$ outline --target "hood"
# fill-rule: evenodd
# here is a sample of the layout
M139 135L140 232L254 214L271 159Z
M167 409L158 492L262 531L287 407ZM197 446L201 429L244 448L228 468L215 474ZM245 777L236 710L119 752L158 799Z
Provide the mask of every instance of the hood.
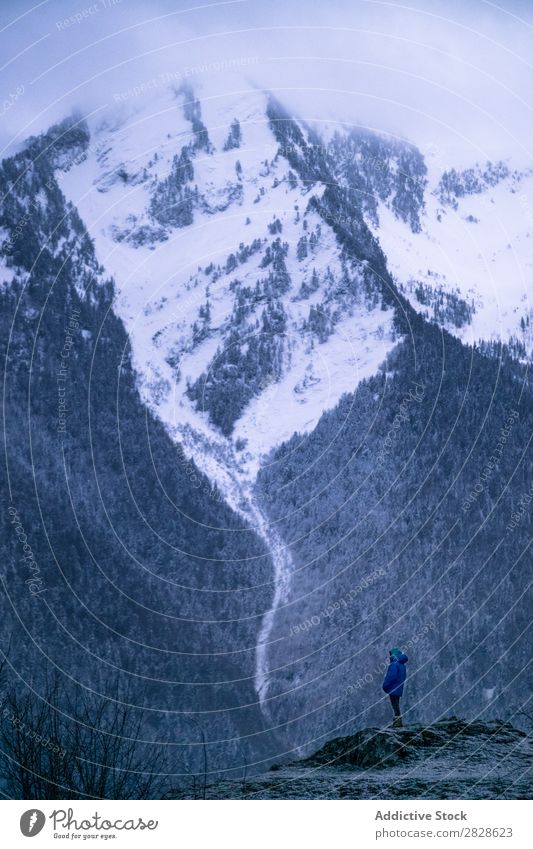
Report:
M408 661L408 656L402 652L398 652L391 656L391 662L397 661L398 662L404 664Z

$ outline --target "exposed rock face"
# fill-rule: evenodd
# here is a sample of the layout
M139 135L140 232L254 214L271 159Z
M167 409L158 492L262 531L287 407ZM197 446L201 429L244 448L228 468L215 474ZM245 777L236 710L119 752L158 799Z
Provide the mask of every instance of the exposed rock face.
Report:
M533 787L533 738L503 721L484 722L479 720L471 722L452 717L428 725L413 725L400 729L365 728L352 735L330 741L312 756L298 762L272 768L269 774L246 782L227 782L210 788L209 797L216 798L340 798L467 799L501 798L530 799Z

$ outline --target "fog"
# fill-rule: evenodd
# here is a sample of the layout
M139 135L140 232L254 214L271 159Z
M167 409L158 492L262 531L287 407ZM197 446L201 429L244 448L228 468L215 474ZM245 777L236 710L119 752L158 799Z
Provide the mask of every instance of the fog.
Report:
M460 164L495 157L509 158L521 165L531 163L533 148L531 140L533 75L529 58L532 39L533 9L531 3L445 2L368 2L364 0L325 3L245 0L211 3L120 0L48 0L35 4L3 0L0 38L2 66L0 149L3 155L15 149L26 136L42 130L76 108L97 118L115 107L123 92L166 75L176 81L184 74L199 92L227 92L239 87L239 75L271 91L297 115L321 129L333 129L338 122L361 125L408 139L448 161Z

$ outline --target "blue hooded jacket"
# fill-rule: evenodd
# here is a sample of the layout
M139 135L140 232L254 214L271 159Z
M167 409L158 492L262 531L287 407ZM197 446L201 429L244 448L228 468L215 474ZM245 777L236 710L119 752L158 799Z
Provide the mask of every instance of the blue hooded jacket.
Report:
M390 695L402 696L404 683L406 678L406 669L405 665L409 658L403 653L392 655L389 665L382 687L385 692Z

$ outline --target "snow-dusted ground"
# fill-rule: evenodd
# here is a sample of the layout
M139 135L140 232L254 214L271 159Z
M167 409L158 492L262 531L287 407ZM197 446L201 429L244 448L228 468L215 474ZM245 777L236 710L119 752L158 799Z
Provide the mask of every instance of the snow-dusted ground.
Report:
M209 787L208 798L293 799L530 799L533 768L533 737L500 720L489 722L479 719L469 722L451 717L429 725L408 724L402 729L365 728L350 736L330 740L317 752L304 760L278 764L276 771L252 777L246 782L220 782Z

